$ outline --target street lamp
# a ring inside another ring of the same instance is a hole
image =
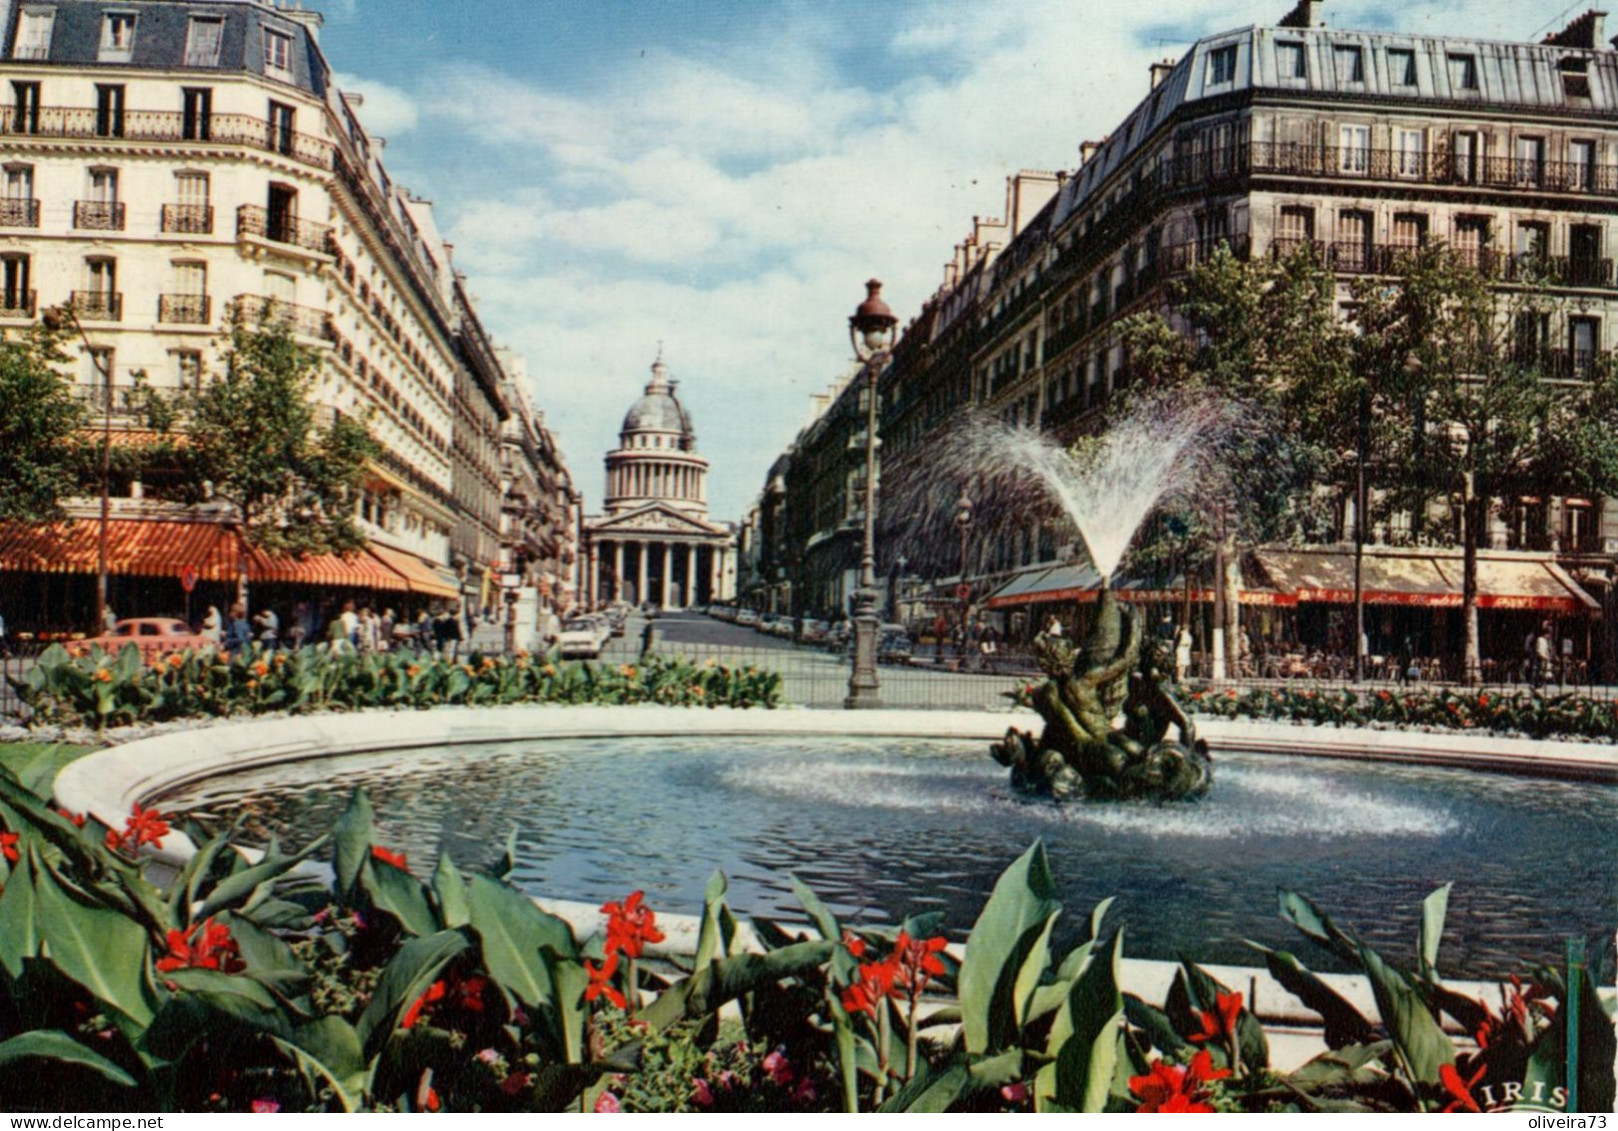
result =
[[[1462,466],[1461,535],[1463,551],[1463,634],[1463,680],[1469,686],[1479,683],[1480,671],[1478,649],[1477,572],[1474,523],[1475,479],[1471,461],[1474,438],[1465,422],[1453,421],[1448,424],[1447,437],[1453,455]]]
[[[850,339],[857,357],[863,362],[866,380],[865,491],[860,586],[855,595],[854,637],[855,645],[853,666],[845,709],[880,708],[880,687],[876,670],[876,648],[880,619],[876,606],[881,594],[876,590],[874,537],[875,533],[878,380],[885,360],[894,343],[898,321],[889,306],[880,298],[881,282],[873,278],[866,283],[868,295],[849,319]]]
[[[110,508],[110,444],[112,416],[113,375],[110,365],[91,343],[71,303],[45,310],[42,320],[49,331],[58,332],[65,326],[70,326],[78,335],[92,364],[102,379],[103,409],[103,429],[100,474],[100,504],[97,560],[96,629],[98,633],[106,630],[106,613],[108,605],[108,559]]]
[[[958,500],[953,520],[958,532],[960,544],[960,579],[957,591],[961,604],[961,622],[960,635],[963,664],[965,659],[965,644],[967,637],[970,587],[967,580],[968,566],[968,540],[974,524],[973,505],[970,497],[963,492]]]

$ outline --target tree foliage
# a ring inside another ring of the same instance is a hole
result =
[[[360,548],[365,543],[354,513],[364,467],[380,450],[364,421],[341,413],[320,421],[310,392],[321,361],[316,353],[295,343],[287,327],[272,323],[259,330],[234,329],[221,372],[181,398],[180,415],[185,418],[186,443],[180,448],[183,471],[180,493],[196,502],[211,496],[228,501],[238,509],[244,538],[250,545],[293,554],[344,552]]]
[[[85,417],[84,407],[72,396],[72,379],[59,368],[68,361],[61,334],[37,324],[18,336],[0,337],[0,451],[0,521],[37,522],[61,517],[61,500],[77,493],[79,470],[78,454]]]

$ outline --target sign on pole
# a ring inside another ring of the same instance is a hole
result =
[[[194,567],[185,566],[180,573],[180,582],[184,591],[189,594],[194,590],[199,578],[198,572]]]
[[[956,587],[956,595],[958,599],[965,600],[969,598],[971,593],[971,588],[969,584],[962,582]]]

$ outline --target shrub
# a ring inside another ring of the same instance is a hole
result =
[[[485,706],[531,703],[754,707],[779,705],[782,679],[774,672],[653,656],[638,664],[596,665],[522,654],[509,657],[472,654],[461,663],[404,652],[373,653],[333,652],[323,645],[270,652],[255,649],[234,655],[209,650],[176,652],[146,657],[131,643],[114,657],[97,648],[79,658],[58,645],[47,649],[24,677],[11,681],[35,721],[100,727],[188,718],[387,707],[424,708],[453,704]]]

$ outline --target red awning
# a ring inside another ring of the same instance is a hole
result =
[[[1548,556],[1487,551],[1478,561],[1479,609],[1528,610],[1570,615],[1599,609],[1600,605]],[[1463,603],[1463,562],[1456,551],[1392,551],[1379,547],[1364,554],[1362,577],[1363,600],[1368,604],[1436,608],[1460,608]],[[1300,551],[1262,549],[1255,557],[1276,587],[1300,603],[1352,604],[1354,555],[1344,550]]]
[[[362,551],[346,555],[310,555],[300,558],[285,554],[272,554],[256,548],[247,550],[249,579],[259,582],[358,588],[386,591],[407,592],[410,587],[401,575],[389,569],[374,557]]]
[[[372,542],[368,548],[383,564],[403,578],[410,592],[429,596],[453,598],[459,595],[458,587],[450,585],[433,570],[432,566],[416,555]]]
[[[108,522],[107,561],[109,574],[154,577],[177,577],[188,567],[196,570],[201,580],[229,581],[237,575],[235,534],[214,523],[114,520]],[[9,524],[0,528],[0,569],[22,572],[93,574],[99,571],[99,520],[71,520],[51,525]]]

